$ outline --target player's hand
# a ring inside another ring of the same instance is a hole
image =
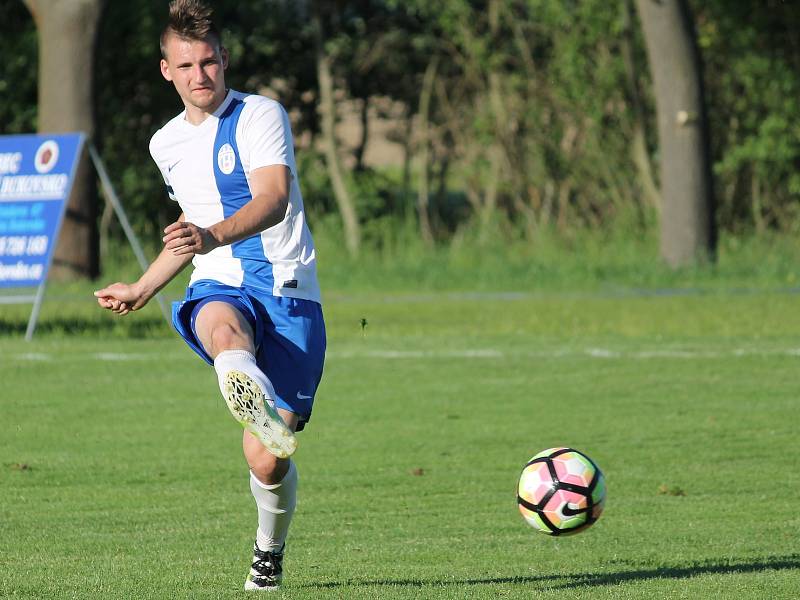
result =
[[[149,299],[143,294],[135,284],[129,284],[117,282],[93,293],[97,300],[99,305],[103,308],[109,309],[116,314],[123,316],[132,311],[140,309],[146,304]]]
[[[165,245],[165,248],[171,250],[174,255],[199,254],[205,254],[219,246],[218,242],[208,230],[191,223],[183,221],[178,221],[166,227],[164,231],[165,235],[162,239]]]

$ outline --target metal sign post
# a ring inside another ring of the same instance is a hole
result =
[[[90,143],[88,148],[93,163],[101,183],[106,199],[111,205],[130,244],[143,272],[149,267],[149,263],[128,219],[121,203],[115,191],[102,161],[94,145]],[[159,292],[155,296],[168,325],[171,325],[171,311],[163,295]]]

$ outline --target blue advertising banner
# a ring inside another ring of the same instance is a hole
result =
[[[49,135],[26,135],[0,136],[0,288],[38,286],[44,282],[50,265],[72,185],[84,138],[83,134],[53,134]]]

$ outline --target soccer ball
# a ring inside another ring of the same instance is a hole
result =
[[[591,526],[599,517],[602,512],[606,495],[605,479],[597,465],[586,455],[576,450],[564,447],[547,449],[533,456],[524,467],[519,479],[517,495],[518,508],[528,524],[541,533],[557,536],[577,533]]]

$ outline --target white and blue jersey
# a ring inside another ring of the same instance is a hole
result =
[[[195,318],[202,305],[209,301],[225,301],[237,308],[253,328],[257,363],[274,386],[276,405],[300,415],[299,431],[310,417],[314,396],[322,374],[326,342],[316,271],[316,256],[313,241],[305,219],[288,116],[280,104],[266,97],[229,91],[221,106],[196,127],[186,120],[184,111],[155,133],[150,144],[150,151],[163,176],[170,199],[178,201],[187,222],[207,228],[231,216],[252,199],[249,182],[251,172],[264,166],[285,165],[291,171],[291,183],[286,214],[281,222],[253,236],[193,258],[194,268],[184,301],[173,305],[173,324],[190,347],[209,363],[214,364],[194,333]]]
[[[261,166],[287,165],[292,175],[287,212],[282,222],[254,236],[194,257],[191,281],[211,280],[237,287],[244,285],[279,296],[298,298],[321,302],[316,273],[316,258],[314,244],[306,222],[299,182],[288,115],[278,102],[259,95],[249,95],[231,90],[215,113],[196,126],[185,120],[185,110],[155,133],[150,144],[150,151],[164,178],[170,197],[178,202],[188,222],[206,228],[232,215],[252,198],[249,186],[250,173]]]

